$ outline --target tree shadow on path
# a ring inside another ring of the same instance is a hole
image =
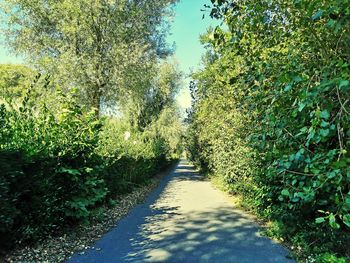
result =
[[[72,263],[81,262],[87,263],[92,262],[106,263],[113,262],[238,262],[294,262],[286,258],[287,250],[267,238],[259,236],[257,227],[253,221],[242,212],[233,208],[229,203],[220,203],[220,206],[202,206],[198,209],[183,209],[175,198],[180,198],[178,191],[183,191],[181,184],[209,184],[193,168],[182,161],[174,172],[167,176],[153,194],[147,199],[145,203],[138,206],[113,229],[94,245],[95,249],[87,250],[84,255],[75,255],[68,262]]]

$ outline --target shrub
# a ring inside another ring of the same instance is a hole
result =
[[[280,221],[286,226],[284,235],[290,239],[301,232],[309,232],[307,240],[324,251],[349,256],[350,206],[350,160],[349,156],[350,120],[348,105],[350,98],[349,87],[350,69],[348,64],[349,44],[349,1],[263,1],[242,1],[213,1],[212,16],[223,20],[227,27],[218,27],[202,37],[209,50],[204,60],[204,68],[193,75],[195,81],[192,90],[194,101],[190,122],[188,146],[191,158],[211,172],[223,177],[229,190],[244,196],[246,202],[264,217]],[[328,237],[327,246],[321,242]]]
[[[19,110],[12,108],[8,109],[2,104],[1,109],[1,121],[4,125],[0,136],[1,140],[0,149],[1,175],[2,201],[1,222],[4,226],[1,230],[3,239],[18,240],[22,238],[32,240],[63,225],[66,221],[75,221],[88,216],[90,209],[103,200],[107,193],[107,189],[103,180],[99,178],[99,158],[95,153],[98,141],[98,135],[101,124],[92,113],[83,113],[82,109],[74,103],[74,98],[61,97],[65,105],[59,115],[55,116],[49,112],[45,105],[34,110],[26,105],[30,97],[26,96]]]
[[[51,94],[55,101],[54,110],[45,104],[34,100],[30,95],[39,81],[39,76],[35,84],[27,90],[20,104],[0,104],[0,171],[0,246],[9,248],[16,242],[33,242],[49,234],[54,234],[66,227],[88,220],[94,215],[94,211],[103,203],[131,191],[136,187],[147,182],[157,171],[169,163],[171,159],[168,145],[164,138],[152,132],[133,131],[131,140],[124,140],[124,133],[129,127],[123,119],[114,119],[96,118],[95,111],[87,111],[77,103],[77,98],[74,91],[70,94],[64,94],[58,91]]]

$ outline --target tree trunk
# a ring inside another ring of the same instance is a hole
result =
[[[96,85],[96,89],[93,93],[92,102],[92,107],[94,108],[95,112],[97,118],[100,118],[101,114],[101,103],[102,91],[101,93],[102,87],[100,85]]]

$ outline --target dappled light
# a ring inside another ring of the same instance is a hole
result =
[[[69,262],[110,262],[114,260],[120,262],[294,262],[287,259],[288,251],[280,245],[260,235],[258,226],[254,222],[252,217],[241,211],[234,208],[232,204],[202,176],[183,159],[172,174],[167,176],[154,193],[142,204],[137,207],[110,232],[93,246],[99,250],[89,250],[83,255],[74,256]]]
[[[350,261],[350,0],[28,0],[0,0],[0,263],[42,262],[56,263],[182,262],[257,263],[261,262],[344,263]]]

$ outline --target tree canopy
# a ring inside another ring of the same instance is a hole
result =
[[[18,0],[7,0],[2,2],[2,10],[7,26],[6,31],[7,41],[15,52],[23,54],[34,63],[37,68],[45,73],[51,74],[56,82],[68,88],[77,87],[82,101],[87,107],[94,107],[99,115],[101,104],[114,104],[130,90],[139,88],[140,84],[157,63],[157,59],[165,57],[172,52],[165,42],[165,37],[167,30],[167,18],[171,13],[171,6],[177,1],[173,0],[130,1],[84,0],[47,1],[43,0],[28,1]]]

